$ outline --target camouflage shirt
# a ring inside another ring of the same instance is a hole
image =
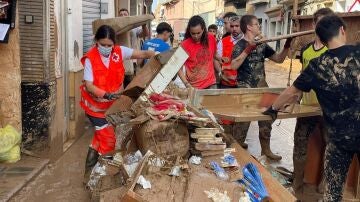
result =
[[[265,81],[265,71],[264,64],[265,58],[271,57],[275,52],[270,46],[266,44],[261,44],[263,45],[258,45],[256,49],[249,54],[237,71],[238,72],[237,77],[238,86],[242,87],[253,88],[257,88],[260,81]],[[232,59],[234,59],[240,55],[245,49],[249,43],[244,39],[239,40],[233,49],[232,55]]]
[[[322,109],[324,118],[328,129],[329,137],[330,141],[336,142],[340,143],[348,148],[358,148],[360,144],[360,46],[345,45],[335,49],[328,50],[318,58],[311,60],[308,66],[295,81],[293,85],[302,91],[309,92],[312,88],[316,94]]]

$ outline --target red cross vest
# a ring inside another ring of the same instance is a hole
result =
[[[223,85],[230,86],[236,86],[237,82],[236,83],[237,75],[237,70],[230,69],[231,64],[231,60],[227,63],[224,63],[223,66],[223,72],[224,76],[230,81],[221,80],[221,82]],[[234,45],[232,41],[231,40],[231,36],[228,36],[222,39],[223,50],[223,54],[222,57],[227,57],[231,59],[232,53]],[[225,67],[227,68],[224,68]]]
[[[123,64],[123,60],[120,46],[114,46],[114,47],[110,55],[110,60],[108,69],[103,63],[98,49],[95,45],[83,58],[82,56],[81,63],[84,65],[87,58],[90,60],[92,68],[93,76],[93,85],[105,91],[105,92],[114,93],[119,92],[123,82],[124,78],[124,74],[125,70]],[[102,98],[98,98],[86,90],[85,83],[80,87],[81,93],[81,98],[80,105],[85,111],[88,115],[100,118],[104,118],[106,110],[112,105],[114,101],[110,101]]]

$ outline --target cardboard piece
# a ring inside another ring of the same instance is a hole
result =
[[[124,17],[119,17],[104,19],[100,19],[93,21],[92,25],[93,29],[93,33],[95,34],[97,29],[101,26],[104,25],[108,25],[112,27],[115,31],[117,36],[118,35],[124,33],[142,25],[146,24],[150,22],[154,19],[154,16],[149,14],[149,15],[128,16]]]

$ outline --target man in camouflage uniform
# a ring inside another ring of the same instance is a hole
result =
[[[237,69],[237,86],[240,88],[249,88],[268,87],[265,78],[265,70],[264,66],[265,58],[268,58],[273,61],[278,63],[282,63],[289,51],[291,39],[288,39],[285,44],[284,48],[280,53],[276,53],[268,44],[255,45],[255,38],[261,34],[259,21],[254,15],[243,15],[240,21],[240,27],[242,32],[244,33],[244,37],[235,44],[232,54],[231,69]],[[261,148],[261,155],[265,155],[272,160],[281,160],[281,156],[273,154],[270,148],[270,141],[272,122],[270,121],[258,121],[259,129],[259,137]],[[236,133],[235,137],[241,145],[245,141],[250,122],[246,123],[236,123],[233,129]]]
[[[294,136],[294,142],[293,159],[294,171],[293,190],[297,193],[301,193],[303,185],[304,170],[306,162],[307,148],[309,137],[314,131],[317,126],[319,126],[321,134],[325,140],[326,128],[325,130],[322,116],[316,116],[314,117],[302,117],[297,119]],[[301,49],[300,60],[302,64],[302,71],[307,68],[310,61],[311,60],[318,57],[326,51],[327,47],[321,43],[320,39],[315,34],[315,40],[311,42],[305,46]],[[301,104],[315,106],[319,106],[318,100],[316,98],[314,91],[310,91],[309,93],[303,93]],[[325,16],[335,14],[332,10],[328,8],[321,8],[314,13],[313,21],[314,29],[318,20]],[[323,185],[322,182],[319,186],[319,192],[323,192]]]
[[[319,57],[311,60],[308,66],[295,81],[292,86],[285,90],[274,103],[264,114],[270,115],[274,119],[276,119],[278,110],[287,104],[296,102],[303,92],[315,91],[319,102],[322,109],[328,135],[328,141],[325,153],[324,164],[325,189],[324,196],[324,201],[340,202],[342,198],[343,187],[345,183],[347,172],[354,154],[360,155],[360,51],[360,46],[346,45],[345,23],[340,17],[333,15],[324,17],[316,24],[316,33],[320,40],[330,49]]]

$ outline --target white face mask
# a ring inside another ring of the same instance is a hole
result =
[[[98,49],[101,55],[105,56],[103,57],[108,57],[110,54],[112,50],[112,47],[106,47],[99,44],[98,45]]]

